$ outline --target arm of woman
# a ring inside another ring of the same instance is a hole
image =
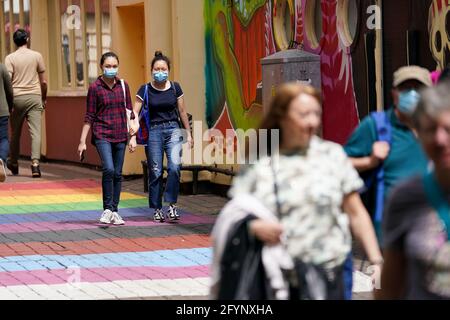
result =
[[[134,126],[133,123],[130,127],[129,133],[131,137],[133,137],[137,134],[139,122],[139,116],[138,116],[141,110],[143,102],[138,98],[136,98],[133,108],[133,111],[135,115]]]
[[[280,238],[283,230],[281,225],[276,222],[268,221],[261,219],[256,219],[249,222],[249,229],[250,233],[263,242],[269,245],[275,245],[280,242]]]
[[[80,141],[78,148],[78,152],[81,160],[81,156],[84,150],[85,151],[87,149],[86,140],[91,127],[91,124],[89,123],[85,123],[83,126],[81,135],[80,140]]]
[[[385,300],[402,299],[404,295],[405,284],[406,270],[406,260],[404,255],[400,251],[391,249],[384,250],[384,258],[385,260],[381,277],[381,290],[375,290],[375,299],[380,300]]]
[[[344,211],[349,215],[351,231],[355,237],[362,245],[367,255],[370,262],[375,265],[381,264],[383,260],[374,229],[369,215],[361,200],[360,195],[356,192],[349,194],[344,197],[343,206]]]
[[[82,154],[87,148],[86,142],[87,136],[94,122],[96,117],[97,105],[97,95],[95,90],[93,86],[90,86],[88,90],[87,99],[87,107],[83,126],[79,144],[78,151],[80,158]]]
[[[193,139],[191,133],[191,128],[190,128],[188,116],[186,111],[184,97],[180,97],[177,104],[181,120],[183,125],[187,132],[187,141],[192,149],[193,146]]]
[[[141,110],[143,104],[141,100],[137,97],[134,104],[133,109],[132,109],[135,115],[135,118],[131,124],[129,131],[130,136],[129,147],[129,152],[131,153],[135,152],[137,145],[136,135],[139,129],[139,116],[138,116]]]

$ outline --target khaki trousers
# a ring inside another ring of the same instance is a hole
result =
[[[17,163],[20,153],[20,139],[24,120],[26,119],[31,137],[31,160],[40,160],[41,154],[41,121],[43,109],[42,99],[40,95],[22,95],[14,97],[14,108],[11,117],[12,135],[10,149],[10,159],[12,163]]]

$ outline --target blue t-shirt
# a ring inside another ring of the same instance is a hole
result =
[[[156,89],[151,83],[142,86],[138,91],[136,96],[148,106],[150,123],[153,124],[171,121],[178,121],[178,117],[177,115],[176,108],[178,108],[178,99],[183,96],[183,92],[179,84],[175,82],[171,82],[171,85],[169,89],[163,90]],[[147,98],[144,102],[145,87],[146,86],[148,87],[147,92]]]
[[[427,169],[428,161],[426,156],[420,144],[412,131],[400,122],[392,108],[386,112],[390,120],[392,129],[392,140],[389,154],[383,163],[384,167],[385,199],[393,187],[401,181],[412,176],[424,173]],[[377,131],[375,122],[372,117],[367,116],[355,130],[344,147],[344,149],[348,156],[356,158],[370,156],[372,153],[372,146],[377,140]]]

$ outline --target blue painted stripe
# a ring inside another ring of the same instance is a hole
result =
[[[73,267],[90,268],[113,267],[187,267],[209,265],[212,259],[212,248],[196,248],[192,249],[186,249],[166,250],[142,252],[110,253],[100,254],[74,255],[68,255],[64,256],[58,255],[11,256],[6,258],[0,258],[0,272],[10,271],[23,271],[63,269]]]
[[[70,222],[93,221],[98,221],[101,214],[101,210],[95,210],[93,211],[70,211],[55,213],[45,213],[17,214],[12,214],[0,215],[0,224],[26,223],[45,222]],[[120,215],[125,218],[134,217],[151,217],[153,213],[150,208],[128,208],[120,210]],[[189,215],[186,211],[179,209],[179,213],[182,215]]]

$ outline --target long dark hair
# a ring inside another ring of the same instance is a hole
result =
[[[160,51],[156,51],[155,54],[155,55],[151,63],[151,68],[153,71],[153,68],[156,62],[159,61],[165,61],[168,67],[168,68],[170,72],[171,64],[170,59],[166,56]]]

